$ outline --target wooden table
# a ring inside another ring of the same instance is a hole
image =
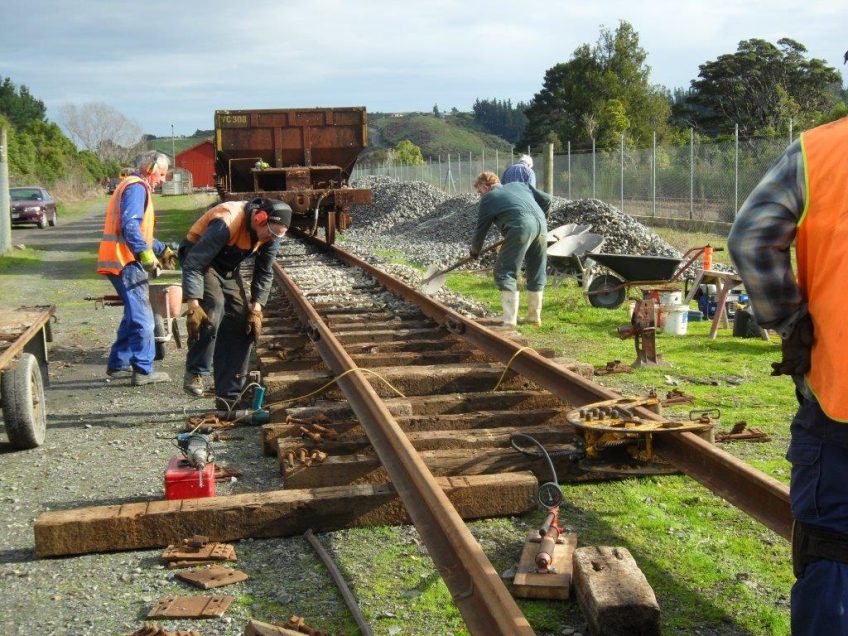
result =
[[[742,283],[741,279],[736,273],[713,270],[701,270],[695,279],[692,287],[684,300],[683,304],[688,306],[693,299],[701,284],[716,284],[717,305],[709,335],[710,339],[715,339],[721,321],[724,327],[729,326],[726,310],[726,301],[730,290]]]

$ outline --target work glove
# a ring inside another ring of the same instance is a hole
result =
[[[161,254],[159,258],[162,268],[168,270],[175,270],[177,267],[177,255],[170,247],[166,246]]]
[[[247,315],[246,334],[252,335],[254,344],[258,344],[262,329],[263,317],[261,309],[250,309]]]
[[[469,257],[474,260],[478,259],[479,257],[479,252],[472,249],[472,250],[469,251]]]
[[[782,361],[772,363],[772,376],[786,375],[795,376],[802,376],[810,370],[811,364],[811,349],[814,338],[814,328],[810,315],[806,314],[795,325],[788,337],[782,340]]]
[[[136,259],[142,266],[144,270],[150,273],[162,268],[161,264],[152,249],[149,248],[136,255]]]
[[[186,320],[187,335],[188,345],[191,346],[199,340],[201,328],[209,321],[207,314],[202,307],[198,306],[197,307],[189,308],[185,314]]]

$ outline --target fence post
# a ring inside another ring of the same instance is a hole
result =
[[[553,163],[554,159],[553,144],[548,142],[545,146],[545,154],[546,158],[545,165],[545,172],[544,176],[545,180],[545,189],[548,194],[553,195],[554,193],[553,189],[554,179],[554,168]]]
[[[568,183],[568,199],[571,200],[572,198],[572,186],[571,163],[571,145],[569,140],[567,143],[567,161]]]
[[[738,123],[736,123],[734,136],[735,144],[734,169],[734,218],[738,212],[739,206],[738,202],[739,188],[739,130]]]
[[[624,213],[624,160],[625,142],[625,138],[624,133],[621,134],[620,155],[620,210]]]
[[[694,202],[694,128],[690,128],[690,204],[689,219],[693,220]]]
[[[656,218],[656,171],[657,163],[656,140],[656,132],[654,131],[652,135],[652,211],[652,215]]]
[[[595,139],[596,138],[592,137],[592,198],[596,200],[596,162],[595,143]]]

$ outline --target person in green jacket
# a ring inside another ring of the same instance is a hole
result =
[[[514,182],[502,185],[497,175],[488,171],[480,173],[473,185],[480,196],[476,229],[471,241],[470,256],[477,259],[490,226],[494,223],[504,238],[504,243],[499,251],[494,270],[494,280],[501,293],[504,325],[516,325],[519,303],[519,294],[517,286],[517,273],[525,263],[526,287],[528,294],[528,314],[525,322],[536,325],[541,325],[541,312],[544,287],[546,283],[547,239],[547,227],[546,216],[551,204],[551,196],[526,183]]]

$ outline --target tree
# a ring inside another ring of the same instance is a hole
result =
[[[527,123],[527,118],[524,112],[528,105],[520,102],[514,107],[510,100],[500,101],[498,99],[488,100],[476,99],[473,107],[474,119],[485,131],[501,137],[514,144],[519,140],[524,133]]]
[[[591,117],[600,147],[613,147],[619,144],[622,131],[631,143],[642,145],[650,144],[655,131],[661,140],[667,131],[670,108],[667,92],[663,87],[651,85],[649,81],[650,69],[645,63],[647,54],[639,45],[638,35],[628,22],[622,20],[615,32],[603,27],[596,45],[582,44],[574,52],[570,61],[555,65],[546,72],[542,88],[534,97],[526,111],[528,125],[519,145],[538,145],[555,133],[561,142],[572,141],[589,145],[593,135],[587,132],[586,117]]]
[[[432,111],[434,116],[437,118],[441,118],[442,114],[439,109],[437,104],[434,104]]]
[[[22,129],[34,121],[45,121],[46,108],[43,102],[33,97],[26,86],[22,85],[18,89],[8,76],[0,85],[0,113],[6,116],[11,124],[17,128]]]
[[[791,117],[797,129],[801,129],[814,125],[833,110],[840,99],[840,75],[834,68],[827,66],[824,60],[804,57],[807,50],[803,45],[789,38],[783,38],[775,45],[761,39],[752,39],[740,42],[735,53],[722,55],[699,66],[699,79],[691,81],[692,91],[678,112],[687,113],[695,124],[711,134],[732,134],[737,123],[742,136],[774,134],[785,129]]]
[[[143,130],[138,123],[129,119],[110,105],[98,102],[84,104],[81,108],[71,104],[63,106],[60,111],[60,120],[73,139],[81,146],[95,153],[102,162],[115,161],[126,163],[143,149]]]
[[[393,160],[400,165],[423,165],[425,162],[420,148],[408,139],[404,139],[397,144],[393,152]]]

